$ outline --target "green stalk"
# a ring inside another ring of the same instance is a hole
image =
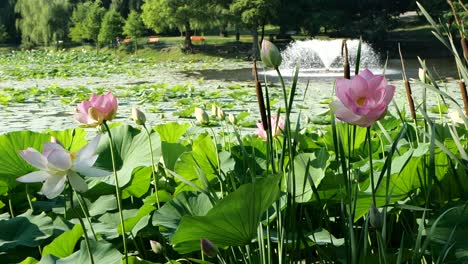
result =
[[[12,202],[10,196],[8,199],[9,210],[11,215],[11,218],[14,218],[15,217],[12,205]]]
[[[86,228],[82,219],[78,214],[74,208],[73,201],[73,193],[76,192],[70,184],[70,190],[69,194],[70,200],[70,206],[72,210],[78,217],[78,219],[83,230],[83,234],[87,248],[89,259],[90,257],[91,264],[92,264],[96,263],[94,261],[93,255],[91,251],[90,241],[89,240]]]
[[[369,162],[370,170],[371,187],[372,195],[372,199],[375,206],[377,207],[377,205],[375,195],[375,190],[374,175],[373,171],[372,152],[370,127],[367,127],[367,131],[368,147]]]
[[[158,192],[157,184],[157,180],[155,172],[155,168],[154,156],[151,138],[150,133],[148,129],[144,123],[143,122],[143,127],[145,130],[147,134],[149,143],[150,151],[152,166],[152,174],[154,185],[155,192],[156,196],[157,207],[159,210],[160,206],[160,202]]]
[[[110,142],[110,148],[111,156],[113,171],[115,182],[116,195],[118,207],[121,226],[122,235],[125,258],[125,263],[128,264],[128,258],[127,245],[125,227],[122,205],[120,189],[118,181],[118,177],[115,163],[114,150],[114,144],[110,129],[105,120],[103,123],[108,133],[109,138]]]
[[[28,202],[30,209],[33,210],[33,208],[31,198],[29,192],[28,186],[26,183],[25,188],[27,189],[25,189]]]
[[[86,219],[90,227],[90,229],[92,233],[95,240],[97,240],[97,237],[91,222],[89,212],[87,207],[85,203],[84,204],[84,199],[83,201],[80,199],[83,199],[82,195],[77,193],[77,199],[81,208],[82,211],[85,216]]]

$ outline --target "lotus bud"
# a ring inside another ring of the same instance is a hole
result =
[[[150,240],[150,244],[152,251],[156,254],[157,254],[161,253],[163,249],[162,245],[158,242],[153,240]]]
[[[51,139],[50,142],[55,143],[63,147],[63,144],[56,138],[52,136],[51,135]]]
[[[419,70],[418,75],[421,82],[426,84],[430,84],[431,82],[428,77],[428,75],[425,69],[421,68],[419,68]]]
[[[209,122],[209,117],[207,113],[202,108],[196,107],[195,110],[195,116],[197,121],[202,124],[208,124]]]
[[[464,120],[465,118],[462,112],[460,111],[454,110],[450,112],[447,115],[453,123],[457,124],[464,124],[465,122]]]
[[[234,125],[237,123],[237,120],[235,115],[231,113],[230,115],[229,113],[228,119],[231,124]]]
[[[266,67],[277,68],[281,65],[282,59],[281,53],[280,52],[276,46],[271,42],[266,40],[263,40],[261,45],[261,49],[260,53],[262,62],[263,62]]]
[[[224,120],[226,116],[226,115],[220,106],[219,108],[218,106],[217,111],[217,116],[220,120]]]
[[[216,118],[218,111],[218,107],[214,104],[212,104],[211,108],[211,112],[212,116],[215,116]]]
[[[137,108],[135,107],[132,108],[132,113],[131,117],[136,124],[139,125],[144,125],[146,121],[146,117],[144,113]]]
[[[369,218],[370,224],[375,228],[379,230],[382,228],[383,224],[382,221],[383,223],[382,215],[378,209],[373,203],[370,209],[369,216]]]
[[[207,239],[203,238],[200,242],[200,246],[204,254],[209,257],[212,258],[216,257],[216,256],[218,253],[218,249],[214,243]]]

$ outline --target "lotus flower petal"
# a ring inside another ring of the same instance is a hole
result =
[[[44,171],[34,171],[36,172],[32,172],[18,178],[16,180],[23,183],[27,183],[42,182],[46,180],[50,175],[46,172]]]
[[[336,82],[336,93],[339,100],[330,104],[330,109],[335,113],[337,118],[348,123],[364,127],[369,127],[378,120],[383,118],[394,95],[395,87],[389,84],[388,86],[384,76],[378,75],[374,75],[370,70],[365,69],[358,75],[354,76],[351,80],[343,79],[338,79]]]
[[[270,120],[272,132],[272,136],[274,137],[279,136],[284,128],[284,122],[282,118],[280,116],[279,120],[277,116],[272,116]],[[265,141],[267,140],[267,132],[264,128],[263,122],[259,122],[256,124],[258,129],[253,132]]]
[[[48,199],[52,199],[56,197],[62,193],[65,187],[65,183],[67,178],[66,175],[60,174],[62,175],[53,175],[47,178],[43,185],[41,191]]]
[[[76,108],[78,112],[74,117],[79,122],[85,127],[95,127],[99,125],[105,121],[111,121],[115,116],[117,111],[118,105],[118,100],[110,92],[105,95],[99,95],[93,94],[89,100],[79,103]]]
[[[70,171],[70,172],[68,175],[68,179],[70,184],[73,188],[75,190],[79,192],[85,192],[88,190],[88,186],[84,180],[84,179],[79,176],[79,175],[72,171]]]
[[[43,170],[47,169],[47,164],[48,162],[46,158],[41,153],[36,150],[32,148],[29,148],[23,151],[19,151],[20,156],[28,163],[34,167]]]

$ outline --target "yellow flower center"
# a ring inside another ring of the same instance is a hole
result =
[[[366,97],[359,97],[356,102],[359,107],[361,107],[365,104],[366,100]]]
[[[75,159],[76,157],[76,154],[72,152],[69,153],[72,163]]]

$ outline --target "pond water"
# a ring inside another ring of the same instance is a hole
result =
[[[140,69],[138,74],[120,73],[97,77],[86,76],[82,77],[28,78],[17,80],[0,76],[0,89],[11,88],[18,90],[43,89],[53,87],[81,89],[85,87],[91,91],[102,91],[113,90],[119,97],[120,104],[116,122],[132,123],[129,117],[133,106],[137,106],[146,113],[148,121],[151,126],[159,123],[172,121],[183,122],[195,122],[193,115],[181,118],[174,114],[188,105],[180,104],[183,99],[194,105],[204,105],[208,111],[213,103],[220,104],[226,113],[238,114],[242,112],[250,112],[248,119],[252,123],[259,119],[250,65],[246,62],[231,62],[223,61],[215,64],[200,63],[176,64],[155,65],[150,63],[135,63],[134,67]],[[0,133],[22,130],[42,131],[46,129],[58,130],[75,127],[77,124],[73,118],[77,101],[64,103],[63,96],[50,95],[40,101],[29,99],[19,103],[12,102],[7,105],[0,106]],[[292,118],[296,119],[300,111],[303,119],[307,117],[312,118],[328,110],[328,103],[334,95],[333,82],[340,73],[328,76],[316,75],[301,77]],[[430,68],[436,67],[438,75],[444,78],[441,87],[455,98],[459,98],[457,82],[453,79],[457,71],[449,59],[434,59],[427,62]],[[159,101],[142,102],[141,91],[151,90],[150,85],[189,86],[192,92],[163,97]],[[399,60],[389,60],[387,77],[391,83],[397,86],[395,100],[400,108],[405,108],[406,96],[402,79]],[[415,102],[419,104],[422,99],[422,84],[416,80],[419,66],[417,60],[407,60],[407,73],[411,80]],[[275,102],[273,109],[283,107],[282,93],[274,76],[266,76],[267,81],[272,83],[271,96]],[[431,107],[437,104],[437,96],[428,96],[428,103]],[[138,97],[132,95],[132,91],[145,85],[150,88],[137,90]],[[291,78],[285,78],[288,83]]]

